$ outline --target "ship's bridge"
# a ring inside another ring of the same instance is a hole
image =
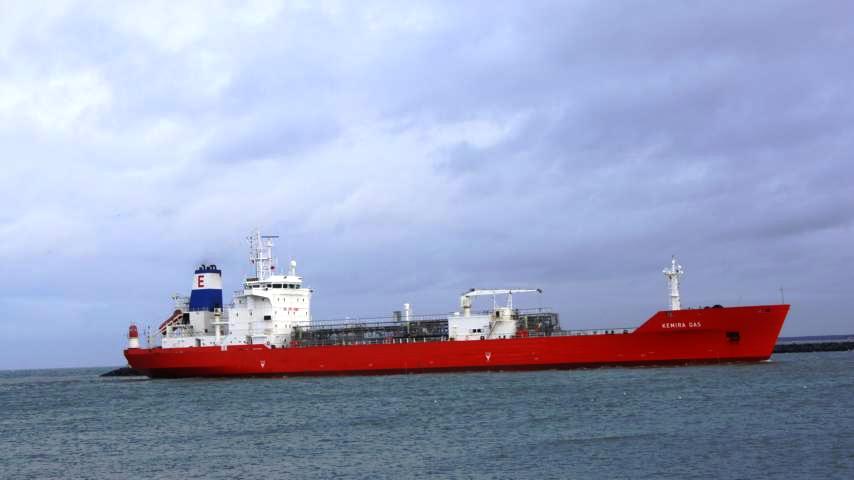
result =
[[[275,345],[286,345],[293,327],[306,327],[311,323],[310,306],[312,290],[304,287],[302,277],[296,273],[296,261],[290,261],[288,274],[276,274],[274,264],[266,265],[266,260],[273,257],[269,250],[260,253],[256,250],[253,255],[253,264],[264,263],[264,268],[256,268],[256,276],[245,278],[242,292],[236,292],[233,303],[228,310],[229,334],[239,343],[265,343]],[[270,242],[265,247],[271,247]]]
[[[298,289],[302,288],[302,279],[300,276],[292,275],[272,275],[263,280],[260,280],[254,277],[247,278],[244,284],[244,290],[261,289]]]

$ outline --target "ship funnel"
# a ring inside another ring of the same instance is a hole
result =
[[[217,308],[222,308],[223,303],[222,296],[222,279],[221,272],[216,265],[201,265],[194,273],[193,286],[190,298],[189,307],[191,311],[212,311]]]

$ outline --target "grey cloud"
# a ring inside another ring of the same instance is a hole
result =
[[[246,124],[229,123],[217,133],[216,139],[208,145],[205,157],[218,162],[238,162],[269,158],[284,158],[301,152],[314,146],[322,145],[335,139],[341,130],[333,118],[314,118],[309,114],[300,117],[292,114],[282,115],[274,115],[268,116],[261,121],[254,119]]]

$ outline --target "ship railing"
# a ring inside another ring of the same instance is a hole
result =
[[[450,340],[447,334],[441,335],[403,337],[387,336],[368,338],[349,339],[345,338],[318,338],[298,340],[290,345],[294,347],[335,346],[370,345],[379,344],[401,344],[458,341],[468,341],[466,340]],[[515,335],[493,340],[498,340],[545,337],[582,336],[617,335],[624,335],[633,333],[637,328],[611,328],[607,329],[558,330],[546,332],[539,332],[528,330]]]
[[[182,311],[187,312],[214,312],[216,308],[218,308],[222,313],[223,311],[223,307],[221,306],[217,306],[219,307],[212,308],[208,307],[187,307],[187,309]],[[228,304],[227,307],[233,308],[233,304]]]
[[[605,335],[631,334],[637,329],[633,327],[631,328],[619,328],[597,329],[569,330],[557,330],[550,332],[542,332],[528,331],[527,335],[520,335],[522,336],[533,337],[556,336],[582,336]],[[521,336],[517,336],[513,338],[518,338]]]
[[[311,325],[307,327],[302,327],[304,331],[323,329],[348,328],[365,327],[365,328],[388,325],[398,325],[408,323],[446,320],[458,314],[458,312],[451,312],[447,313],[421,314],[411,314],[408,318],[403,315],[393,315],[358,317],[350,317],[319,320],[313,320]],[[514,309],[520,315],[526,315],[548,313],[554,313],[552,309],[539,307],[541,308],[536,308]],[[491,314],[494,310],[482,310],[471,313],[474,315],[486,315]]]
[[[294,328],[294,336],[296,340],[316,343],[322,340],[327,340],[333,344],[343,342],[369,340],[384,341],[390,338],[436,338],[448,335],[448,319],[454,317],[454,313],[446,314],[410,315],[408,319],[401,316],[367,317],[314,321],[311,325]],[[538,308],[534,309],[519,309],[515,312],[520,316],[553,315],[556,321],[556,314],[547,309]],[[490,314],[491,310],[477,313]]]
[[[304,348],[305,347],[330,346],[344,346],[365,345],[388,344],[403,344],[424,343],[443,342],[450,341],[447,336],[441,336],[437,337],[396,337],[364,339],[348,341],[336,340],[315,340],[298,342],[290,347]]]
[[[410,315],[408,321],[406,317],[386,316],[378,316],[328,319],[324,320],[313,320],[309,327],[304,327],[305,330],[330,329],[341,328],[370,327],[388,325],[399,325],[407,322],[412,323],[416,322],[445,320],[454,313],[448,314],[430,314]]]
[[[189,325],[183,325],[178,327],[177,327],[170,331],[168,331],[167,338],[195,337],[200,335]]]

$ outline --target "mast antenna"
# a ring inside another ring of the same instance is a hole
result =
[[[274,268],[273,265],[273,258],[272,254],[273,240],[279,238],[277,235],[263,235],[257,229],[247,238],[250,246],[250,262],[255,266],[255,277],[259,280],[263,281],[270,277]]]

